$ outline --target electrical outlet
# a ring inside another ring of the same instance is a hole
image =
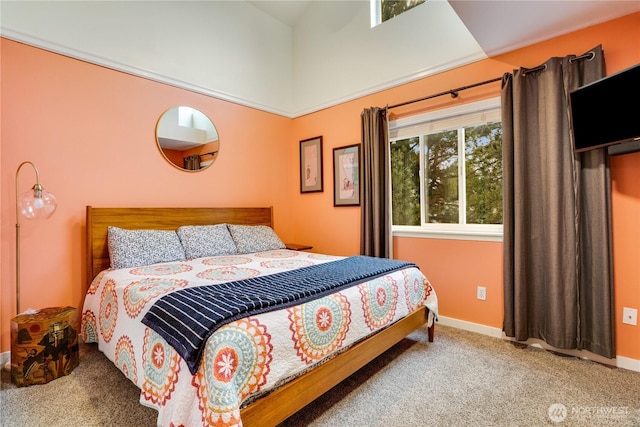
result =
[[[637,319],[638,311],[637,309],[624,307],[623,310],[623,318],[622,323],[632,325],[637,325]]]
[[[477,289],[477,299],[480,300],[486,300],[486,287],[478,286]]]

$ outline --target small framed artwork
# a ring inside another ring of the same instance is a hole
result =
[[[300,193],[319,192],[323,192],[323,170],[322,147],[322,136],[316,137],[300,141]]]
[[[355,206],[360,205],[360,144],[346,146],[333,149],[334,179],[334,206]]]

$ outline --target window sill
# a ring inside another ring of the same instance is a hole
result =
[[[502,226],[494,227],[500,231],[488,230],[453,230],[449,229],[443,230],[428,230],[421,227],[404,226],[402,227],[392,227],[392,233],[393,237],[425,238],[438,239],[459,240],[480,241],[503,242]]]

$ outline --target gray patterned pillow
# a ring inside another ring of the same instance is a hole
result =
[[[183,226],[177,229],[177,233],[184,248],[186,256],[189,259],[212,256],[237,254],[237,248],[230,234],[226,224],[219,224],[215,225],[195,226]]]
[[[285,245],[276,234],[271,227],[265,226],[253,226],[228,224],[229,230],[237,248],[238,253],[242,254],[280,249],[284,249]]]
[[[111,267],[115,269],[136,267],[158,263],[182,260],[186,259],[184,249],[176,232],[168,230],[130,230],[109,226],[108,229],[108,245]]]

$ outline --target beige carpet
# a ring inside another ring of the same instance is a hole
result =
[[[564,357],[536,348],[516,346],[506,341],[438,325],[434,344],[427,342],[425,330],[419,330],[287,421],[282,426],[456,426],[640,426],[640,373],[606,366],[572,357]],[[138,390],[93,346],[82,345],[80,365],[69,375],[45,385],[17,388],[11,383],[8,372],[2,371],[0,417],[1,425],[9,427],[124,426],[155,426],[155,411],[138,404]]]

